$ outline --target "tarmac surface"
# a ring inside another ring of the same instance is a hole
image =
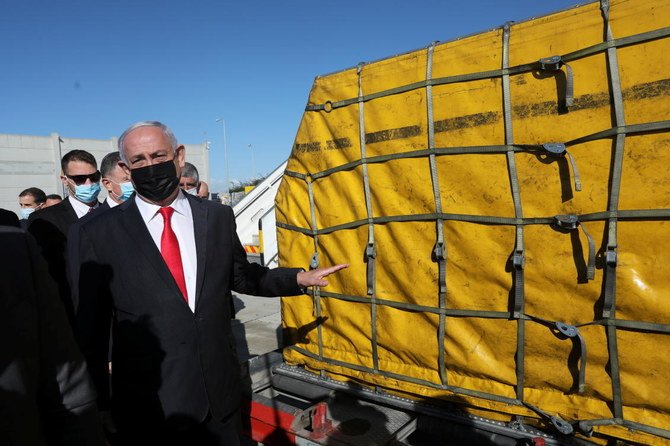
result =
[[[240,363],[244,362],[251,358],[277,349],[282,346],[282,338],[280,304],[280,297],[260,297],[240,294],[232,292],[236,311],[236,318],[231,321],[233,333],[236,339],[237,349]]]

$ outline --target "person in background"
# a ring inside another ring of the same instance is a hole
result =
[[[77,336],[97,388],[99,409],[110,410],[122,444],[240,445],[240,374],[230,322],[229,291],[268,296],[302,295],[308,286],[327,286],[326,276],[348,266],[344,264],[307,271],[300,268],[268,268],[250,263],[236,233],[232,208],[184,193],[179,187],[185,162],[185,150],[167,126],[154,120],[133,124],[120,136],[118,144],[124,170],[130,175],[137,193],[123,204],[91,218],[80,226],[79,240],[80,260],[79,304],[77,315]],[[113,367],[111,396],[107,369],[110,319],[113,326]]]
[[[22,229],[27,229],[28,218],[34,211],[44,207],[46,200],[46,194],[41,189],[34,187],[23,190],[18,197],[19,201],[21,218],[20,223]]]
[[[197,168],[192,163],[185,162],[184,170],[182,170],[179,187],[186,192],[204,199],[209,199],[209,189],[208,184],[204,181],[200,181]]]
[[[197,168],[192,164],[186,161],[183,168],[181,172],[181,176],[179,180],[179,187],[185,192],[191,195],[198,196],[198,191],[200,186],[199,175]]]
[[[209,199],[209,194],[210,196],[208,184],[204,181],[200,181],[200,184],[198,188],[197,195],[198,196],[204,199]]]
[[[78,349],[61,303],[58,298],[56,285],[49,276],[46,265],[33,238],[19,229],[0,226],[0,244],[3,254],[0,258],[0,357],[0,445],[41,446],[45,445],[104,446],[104,437],[95,403],[96,397],[84,359]]]
[[[184,167],[181,172],[181,176],[179,182],[179,187],[186,193],[197,196],[204,199],[208,199],[209,191],[207,184],[203,181],[199,181],[199,174],[197,169],[192,163],[185,162]],[[236,310],[234,304],[234,300],[230,291],[227,297],[230,304],[230,313],[231,319],[236,319]],[[207,192],[203,196],[203,189]]]
[[[93,155],[83,150],[72,150],[63,156],[61,160],[61,167],[62,171],[61,180],[67,189],[69,196],[60,203],[34,212],[29,216],[28,230],[36,239],[49,266],[49,272],[58,285],[60,297],[65,307],[70,321],[74,319],[74,309],[71,297],[71,289],[68,280],[66,250],[68,229],[79,219],[99,206],[97,199],[100,189],[100,173],[97,169],[97,163]]]
[[[19,228],[20,226],[19,220],[17,216],[14,212],[4,209],[0,209],[0,226],[10,226]]]
[[[120,158],[118,151],[107,154],[102,160],[100,169],[102,177],[101,183],[108,193],[108,197],[100,206],[100,210],[114,207],[130,198],[134,192],[134,188],[130,180],[130,176],[119,166]]]
[[[62,201],[62,197],[60,195],[56,194],[50,194],[46,196],[46,201],[44,207],[49,207],[59,203]]]
[[[71,226],[67,235],[67,251],[69,254],[69,265],[78,265],[79,225],[92,218],[122,203],[132,196],[134,189],[130,180],[130,176],[119,166],[120,158],[118,151],[107,154],[100,163],[101,183],[108,193],[106,200],[101,204],[95,212],[88,213]],[[68,270],[68,281],[71,285],[71,297],[75,314],[78,306],[78,292],[76,284],[79,284],[79,271],[71,266]]]

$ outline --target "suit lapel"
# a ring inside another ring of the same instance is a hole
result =
[[[207,255],[207,220],[208,216],[207,207],[201,202],[186,195],[191,208],[194,227],[194,236],[195,240],[197,261],[196,288],[196,310],[200,303],[201,290],[204,279],[205,266]]]
[[[144,222],[134,199],[122,203],[117,207],[124,212],[121,220],[123,228],[128,234],[136,246],[161,279],[174,293],[175,297],[188,306],[184,299],[177,285],[151,236]]]
[[[63,221],[66,227],[68,227],[73,224],[77,222],[79,218],[74,208],[71,203],[69,197],[63,200],[65,203],[63,215]],[[65,233],[67,234],[67,230]]]

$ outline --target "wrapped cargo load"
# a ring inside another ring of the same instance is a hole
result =
[[[598,1],[529,21],[507,24],[497,29],[316,78],[276,200],[280,263],[308,267],[348,262],[352,266],[329,279],[330,287],[282,300],[282,317],[291,345],[284,350],[285,361],[331,377],[420,400],[456,402],[465,411],[504,421],[530,420],[566,435],[589,436],[600,443],[609,437],[649,444],[666,444],[670,438],[670,180],[670,2],[657,0]]]

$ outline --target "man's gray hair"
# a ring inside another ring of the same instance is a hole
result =
[[[119,152],[109,152],[102,160],[100,166],[100,171],[103,178],[108,178],[117,167],[120,160],[120,156]]]
[[[156,127],[160,129],[169,141],[174,155],[178,145],[177,140],[170,128],[164,124],[158,121],[141,121],[133,124],[124,131],[119,138],[118,143],[118,148],[121,159],[124,163],[128,163],[125,153],[125,139],[128,134],[134,130],[141,127]]]
[[[184,177],[189,178],[194,180],[197,185],[199,182],[199,174],[197,168],[192,164],[186,161],[184,166],[181,170],[181,177]]]

